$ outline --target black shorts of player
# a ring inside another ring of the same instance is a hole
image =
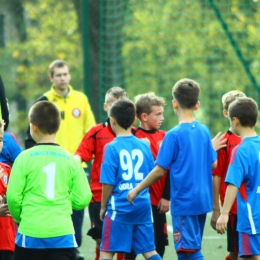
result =
[[[0,260],[13,260],[14,252],[7,250],[0,250]]]
[[[153,218],[154,222],[154,233],[156,249],[158,247],[163,247],[169,245],[168,240],[167,224],[166,219],[166,214],[159,214],[159,210],[158,210],[157,206],[152,205]]]
[[[231,214],[230,216],[229,214],[229,219],[227,225],[227,251],[230,252],[234,252],[238,253],[238,232],[236,231],[237,221],[237,215],[235,214]]]
[[[14,260],[48,260],[76,260],[76,248],[71,248],[51,249],[33,249],[20,247],[16,245],[15,248],[14,256]]]
[[[95,240],[97,239],[101,239],[102,233],[102,227],[103,223],[100,219],[101,202],[94,202],[94,203],[90,203],[88,207],[91,224],[91,228],[88,230],[87,234]]]

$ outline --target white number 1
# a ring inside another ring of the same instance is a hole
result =
[[[46,197],[49,199],[54,199],[54,194],[55,182],[56,168],[56,164],[53,162],[49,164],[42,169],[44,173],[46,173],[47,178],[46,179]]]

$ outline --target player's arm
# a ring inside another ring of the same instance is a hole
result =
[[[75,163],[74,174],[72,182],[72,187],[70,197],[72,204],[72,208],[76,210],[80,210],[85,208],[89,203],[92,197],[92,195],[89,184],[84,171],[80,163],[75,159],[73,162]]]
[[[219,193],[221,178],[219,176],[215,175],[213,175],[213,180],[212,178],[213,186],[213,211],[211,219],[211,226],[215,231],[216,229],[216,224],[218,217],[219,219],[220,214],[219,197]]]
[[[103,184],[102,187],[102,199],[101,204],[100,219],[103,221],[105,213],[107,208],[107,204],[110,197],[114,188],[114,186],[113,185]]]
[[[166,177],[164,191],[162,197],[159,202],[158,207],[160,215],[161,214],[165,213],[169,211],[170,199],[170,175],[169,171],[167,171],[167,175]]]
[[[231,184],[229,184],[226,191],[224,203],[221,214],[217,221],[216,228],[217,232],[221,234],[225,233],[225,230],[227,230],[227,225],[229,213],[232,206],[236,197],[238,189],[237,187]]]
[[[4,130],[6,130],[9,124],[9,111],[7,101],[5,94],[5,90],[4,83],[3,83],[1,75],[0,76],[0,99],[1,109],[2,119],[3,119],[5,123],[4,128]]]
[[[80,155],[76,154],[74,156],[78,161],[79,159],[80,163],[82,163],[82,159]]]
[[[227,158],[226,151],[225,149],[222,149],[218,151],[218,162],[217,166],[212,172],[213,176],[212,180],[213,188],[213,212],[211,220],[211,225],[214,230],[216,230],[216,224],[218,217],[219,219],[220,213],[219,196],[221,181],[222,178],[225,178],[226,172],[225,173],[226,170],[224,166],[226,163]]]
[[[133,204],[133,201],[138,195],[141,191],[150,186],[159,179],[163,176],[166,170],[160,166],[158,165],[156,165],[156,166],[147,176],[144,180],[140,183],[132,190],[128,193],[127,198],[129,202]]]

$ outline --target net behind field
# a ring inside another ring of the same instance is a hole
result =
[[[113,85],[117,85],[125,87],[130,97],[150,91],[166,98],[165,119],[163,128],[167,130],[177,123],[177,119],[173,114],[171,103],[172,98],[171,93],[172,87],[176,81],[184,77],[193,79],[199,82],[201,86],[201,106],[196,115],[199,120],[208,125],[212,132],[225,131],[228,127],[228,122],[222,115],[221,96],[226,92],[233,89],[241,90],[254,99],[259,100],[260,86],[259,88],[260,77],[258,72],[260,56],[259,49],[259,35],[260,31],[259,20],[259,3],[255,1],[217,1],[207,0],[162,1],[134,0],[123,1],[117,0],[102,0],[100,8],[100,93],[102,98],[107,89]]]

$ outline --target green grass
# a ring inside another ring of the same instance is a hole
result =
[[[226,235],[219,235],[211,228],[210,223],[211,214],[212,213],[208,214],[204,232],[202,248],[202,252],[205,260],[224,260],[227,253],[226,248]],[[95,256],[95,241],[88,236],[85,235],[90,226],[87,208],[85,211],[85,215],[83,231],[83,241],[81,246],[80,251],[85,257],[85,260],[94,260]],[[167,214],[167,221],[169,228],[168,234],[169,236],[169,246],[167,246],[165,251],[164,260],[177,260],[177,258],[174,247],[173,242],[173,235],[171,229],[171,216]],[[142,255],[140,255],[136,258],[139,260],[144,259]],[[116,257],[113,258],[116,259]]]

